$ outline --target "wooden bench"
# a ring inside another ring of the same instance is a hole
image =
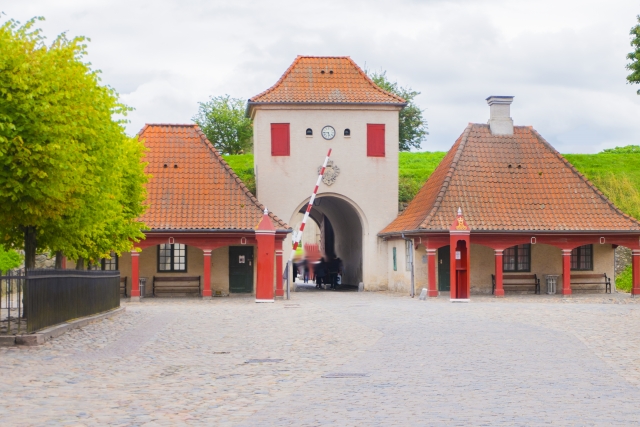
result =
[[[602,290],[604,284],[604,289],[605,293],[611,293],[611,279],[604,273],[602,274],[571,274],[570,278],[572,290],[581,291],[588,291],[590,290],[595,291]],[[578,287],[574,289],[574,285],[581,285]]]
[[[127,297],[127,278],[126,276],[120,278],[120,297]]]
[[[532,288],[535,294],[540,294],[540,280],[536,274],[519,275],[511,274],[503,274],[503,290],[525,290]],[[495,294],[496,282],[495,275],[492,274],[492,283],[493,285],[492,294]]]
[[[153,295],[155,296],[159,293],[181,293],[179,294],[188,293],[196,293],[200,296],[201,276],[153,276],[153,280],[152,284],[153,288]]]

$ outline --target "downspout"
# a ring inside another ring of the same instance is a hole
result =
[[[415,295],[414,274],[414,255],[413,240],[405,237],[404,233],[401,234],[402,239],[406,241],[411,243],[410,247],[411,247],[410,255],[411,271],[411,292],[410,294],[413,299]]]

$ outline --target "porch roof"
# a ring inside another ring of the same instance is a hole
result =
[[[537,132],[530,126],[515,126],[513,135],[493,135],[486,124],[469,124],[431,176],[402,214],[381,231],[379,235],[390,235],[413,231],[447,231],[455,218],[459,206],[472,231],[505,231],[574,232],[583,231],[640,232],[640,222],[621,211],[581,174]]]
[[[148,150],[144,161],[148,162],[144,171],[152,176],[147,185],[147,198],[148,210],[141,218],[153,231],[182,230],[205,231],[209,232],[223,230],[231,232],[246,231],[254,231],[262,219],[264,207],[253,195],[212,145],[196,124],[146,124],[138,135]],[[270,212],[269,216],[276,230],[286,230],[291,227]]]

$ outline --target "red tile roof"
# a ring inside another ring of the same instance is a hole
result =
[[[250,99],[248,104],[256,104],[311,103],[348,104],[389,104],[404,106],[407,101],[396,95],[385,91],[376,85],[360,68],[350,57],[324,57],[298,56],[292,64],[274,86]]]
[[[262,219],[264,207],[251,193],[211,144],[197,125],[157,124],[147,124],[138,135],[148,150],[144,159],[148,164],[144,171],[152,176],[147,185],[147,201],[149,208],[141,219],[153,230],[254,230]],[[270,214],[274,227],[281,230],[289,228],[283,221]]]
[[[384,229],[379,234],[391,234],[416,230],[435,231],[448,230],[460,206],[472,231],[580,231],[640,231],[640,222],[622,212],[531,127],[514,127],[514,135],[492,135],[488,125],[470,123],[440,164],[402,214]]]

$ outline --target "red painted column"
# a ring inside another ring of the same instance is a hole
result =
[[[636,249],[632,251],[632,295],[640,295],[640,250]]]
[[[62,261],[62,269],[66,269],[67,267],[67,257],[65,256],[63,256]]]
[[[131,275],[132,279],[131,288],[131,301],[140,301],[139,276],[139,252],[135,251],[131,251]]]
[[[276,248],[275,252],[276,256],[276,286],[275,297],[283,297],[284,295],[283,280],[282,275],[283,277],[283,258],[282,241],[278,241],[276,244]]]
[[[504,294],[503,281],[503,250],[495,250],[495,297],[504,297],[505,293]]]
[[[436,279],[436,258],[437,249],[427,249],[428,265],[428,297],[438,297],[438,293]]]
[[[563,263],[563,282],[562,295],[571,295],[572,292],[570,278],[571,280],[571,255],[572,249],[562,249]]]
[[[204,258],[203,286],[202,295],[203,299],[209,299],[212,297],[211,282],[211,254],[212,250],[210,249],[203,250]]]
[[[257,273],[256,302],[274,302],[274,285],[275,231],[267,210],[265,209],[264,214],[255,232],[257,243]]]

